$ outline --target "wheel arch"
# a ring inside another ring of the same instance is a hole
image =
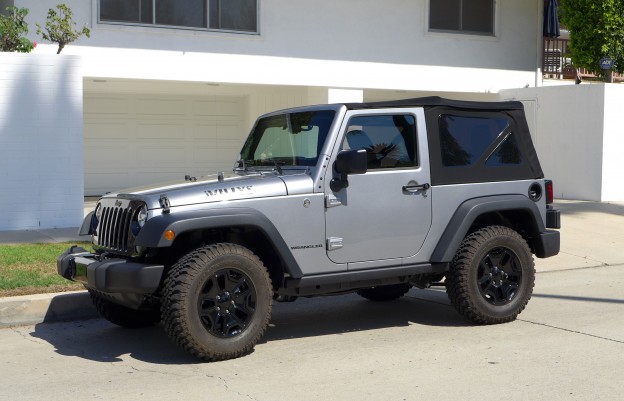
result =
[[[534,202],[522,195],[500,195],[475,198],[463,202],[456,210],[445,229],[431,257],[431,262],[442,263],[450,262],[455,254],[465,236],[481,228],[491,225],[502,225],[514,229],[526,240],[534,254],[539,247],[540,233],[545,230],[538,207]]]
[[[292,277],[299,278],[303,276],[301,269],[284,240],[277,229],[267,217],[254,209],[242,208],[221,208],[207,211],[203,210],[166,214],[154,217],[148,221],[137,237],[136,245],[148,248],[170,249],[170,251],[181,255],[197,246],[205,245],[211,242],[229,242],[238,244],[246,247],[260,257],[269,271],[272,279],[277,286],[283,278],[286,272]],[[163,235],[168,229],[176,233],[173,241],[167,240]]]

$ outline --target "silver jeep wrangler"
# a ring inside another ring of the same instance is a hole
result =
[[[155,187],[134,189],[104,196],[84,221],[80,234],[91,234],[94,254],[75,246],[59,256],[57,263],[59,275],[84,284],[101,316],[123,327],[139,327],[162,322],[169,336],[185,350],[204,360],[221,360],[245,355],[261,339],[270,321],[272,301],[291,301],[298,297],[355,292],[371,301],[389,301],[399,298],[413,286],[421,288],[444,284],[453,307],[463,316],[479,325],[513,321],[525,307],[533,291],[535,274],[533,254],[542,259],[559,253],[560,232],[560,214],[552,207],[553,183],[545,179],[528,130],[521,102],[464,102],[432,97],[387,102],[321,105],[280,111],[260,116],[244,145],[232,172],[182,180]]]

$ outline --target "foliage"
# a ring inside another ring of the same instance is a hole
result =
[[[596,74],[605,77],[605,72],[600,67],[600,58],[607,56],[614,60],[613,71],[620,73],[624,72],[624,0],[560,0],[561,15],[561,21],[570,31],[570,49],[573,63],[577,67],[583,67]]]
[[[90,38],[90,31],[85,24],[80,31],[75,30],[76,24],[73,20],[73,13],[67,5],[63,4],[60,4],[56,6],[57,11],[53,9],[49,9],[45,26],[45,32],[39,24],[37,24],[37,34],[42,35],[43,39],[51,42],[58,43],[58,49],[57,54],[60,54],[65,45],[73,42],[83,35]]]
[[[21,52],[26,53],[31,52],[36,45],[36,42],[33,42],[22,36],[28,34],[28,25],[25,20],[26,17],[29,11],[27,8],[17,8],[12,6],[6,7],[6,14],[0,13],[0,51],[5,52]]]

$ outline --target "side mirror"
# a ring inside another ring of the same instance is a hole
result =
[[[348,183],[347,176],[350,174],[363,174],[367,172],[367,153],[365,149],[355,149],[353,150],[345,150],[340,152],[337,156],[334,166],[335,170],[341,175],[340,178],[333,178],[330,182],[330,187],[332,191],[337,192],[348,187]]]

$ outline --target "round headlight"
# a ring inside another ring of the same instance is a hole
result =
[[[140,227],[143,227],[148,217],[148,211],[147,206],[144,205],[138,212],[137,217],[137,221]]]

